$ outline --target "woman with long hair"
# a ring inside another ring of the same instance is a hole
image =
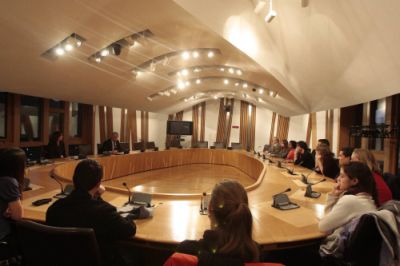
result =
[[[215,265],[229,261],[229,265],[241,265],[245,262],[255,262],[259,261],[259,246],[252,238],[252,233],[253,219],[248,204],[248,199],[247,194],[242,185],[235,181],[231,180],[223,180],[214,187],[209,204],[209,216],[211,224],[211,229],[204,232],[203,239],[196,241],[186,240],[179,245],[177,252],[186,253],[199,256],[199,265]]]
[[[293,162],[295,157],[296,148],[297,144],[297,142],[293,140],[290,140],[288,146],[289,150],[285,159],[290,162]]]
[[[65,157],[65,146],[63,140],[63,135],[61,131],[56,131],[51,134],[48,145],[47,146],[47,157],[50,158],[61,158]]]
[[[4,242],[8,243],[12,253],[16,254],[16,238],[13,232],[12,227],[13,221],[22,219],[23,214],[23,210],[21,202],[23,188],[25,168],[25,163],[26,159],[24,151],[18,148],[10,148],[6,149],[0,150],[0,225],[0,242]]]
[[[340,170],[338,165],[338,161],[334,158],[334,154],[330,151],[329,146],[325,145],[318,145],[316,149],[316,172],[317,172],[331,178],[336,178],[338,175]]]
[[[352,154],[351,159],[353,161],[358,161],[363,163],[366,164],[372,173],[375,181],[378,195],[379,202],[379,206],[392,199],[392,193],[391,191],[385,182],[381,174],[381,172],[378,164],[374,156],[369,150],[365,149],[355,149]]]
[[[335,186],[332,192],[328,194],[327,201],[327,205],[325,209],[325,216],[320,220],[319,225],[320,231],[330,233],[349,222],[354,218],[358,217],[365,213],[376,210],[378,203],[377,193],[374,179],[371,172],[367,166],[360,162],[350,162],[349,164],[342,166]]]

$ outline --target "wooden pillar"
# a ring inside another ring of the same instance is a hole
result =
[[[384,138],[384,167],[383,172],[389,172],[395,174],[397,170],[398,150],[398,139],[394,137]],[[386,98],[386,107],[385,120],[385,124],[393,125],[397,124],[395,120],[396,118],[395,109],[396,111],[396,101],[394,100],[396,96],[391,96]]]
[[[370,123],[370,102],[363,104],[363,114],[362,125],[369,125]],[[369,147],[369,138],[365,137],[362,137],[361,140],[361,148],[368,149]]]

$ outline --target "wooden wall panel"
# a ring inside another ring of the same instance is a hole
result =
[[[103,143],[106,139],[106,124],[105,111],[105,107],[103,106],[99,106],[99,122],[100,138],[100,142]]]
[[[200,137],[200,141],[204,141],[205,137],[205,128],[206,112],[206,102],[202,102],[201,105],[201,124]]]
[[[113,130],[113,111],[112,107],[107,106],[106,109],[106,128],[107,130],[106,135],[106,139],[111,138]]]
[[[273,112],[271,124],[270,137],[269,144],[272,145],[274,136],[275,128],[276,114],[277,113]]]

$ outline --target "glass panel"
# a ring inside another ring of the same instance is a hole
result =
[[[63,109],[64,107],[64,101],[50,100],[49,103],[50,108]]]
[[[0,138],[5,138],[6,136],[6,103],[7,93],[3,92],[0,92]]]
[[[64,115],[61,113],[49,113],[49,132],[50,136],[53,132],[57,131],[59,131],[63,132]]]
[[[81,135],[81,109],[82,109],[80,104],[76,103],[71,103],[70,108],[71,117],[70,118],[70,125],[69,129],[70,133],[70,137],[80,137]]]
[[[375,114],[375,118],[374,120],[375,124],[384,124],[385,122],[386,104],[386,99],[384,98],[377,101],[377,108]],[[374,149],[377,150],[383,150],[384,148],[384,138],[376,138],[375,141],[375,145]]]
[[[40,126],[42,102],[40,98],[28,96],[21,96],[21,114],[20,118],[21,126],[21,131],[20,140],[23,141],[40,140]]]

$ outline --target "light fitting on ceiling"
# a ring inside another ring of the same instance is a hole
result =
[[[91,61],[95,61],[96,63],[100,63],[104,57],[111,55],[119,56],[121,53],[124,47],[136,47],[139,42],[144,43],[146,43],[149,38],[153,36],[153,34],[150,30],[146,29],[146,30],[134,33],[118,40],[103,48],[91,55],[88,59]]]
[[[243,70],[237,67],[226,65],[196,65],[198,66],[194,66],[187,68],[179,69],[168,73],[169,77],[175,75],[179,77],[184,76],[188,76],[188,75],[193,73],[197,73],[208,70],[218,70],[221,72],[228,72],[229,74],[241,76],[243,74]]]
[[[273,9],[272,4],[272,0],[270,0],[269,5],[269,7],[267,15],[266,15],[264,20],[268,23],[269,23],[277,16],[277,12],[274,10]]]
[[[255,13],[257,14],[261,13],[262,9],[266,6],[266,0],[258,0],[258,1],[254,10]]]
[[[74,48],[79,48],[86,39],[79,35],[75,33],[72,33],[72,34],[65,38],[60,42],[55,45],[43,53],[41,56],[51,60],[54,60],[74,50]]]

